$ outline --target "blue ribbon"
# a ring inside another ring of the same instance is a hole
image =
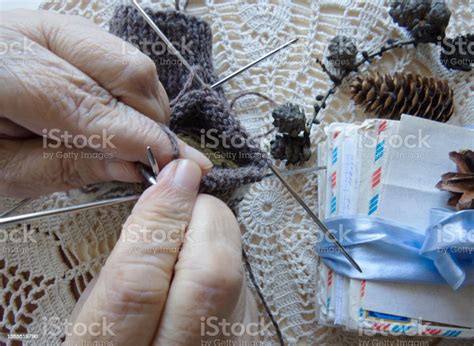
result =
[[[467,210],[454,213],[445,209],[432,209],[431,214],[431,225],[423,235],[415,229],[402,224],[376,217],[362,216],[329,218],[325,222],[328,227],[346,248],[362,268],[363,274],[356,271],[332,243],[325,239],[316,246],[316,251],[322,258],[325,264],[337,273],[356,279],[431,284],[449,284],[454,290],[462,286],[474,284],[474,210]]]

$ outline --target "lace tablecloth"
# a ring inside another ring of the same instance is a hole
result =
[[[226,84],[225,90],[230,100],[243,91],[263,92],[279,103],[290,101],[303,106],[309,118],[312,114],[312,105],[317,94],[328,89],[330,82],[314,60],[324,56],[327,41],[338,33],[353,37],[360,50],[376,49],[389,38],[407,38],[407,33],[395,25],[388,14],[387,4],[380,0],[367,1],[349,0],[304,1],[296,0],[223,1],[205,0],[203,4],[190,3],[187,12],[204,18],[212,26],[215,66],[219,75],[223,76],[294,37],[300,37],[298,44],[267,60]],[[104,262],[118,237],[122,224],[130,211],[130,206],[117,206],[33,223],[26,226],[34,231],[36,242],[20,243],[7,243],[0,253],[0,272],[4,284],[1,307],[3,312],[1,341],[8,342],[4,333],[48,334],[48,343],[58,342],[61,332],[56,328],[45,328],[65,321],[72,310],[77,298]],[[254,273],[265,297],[282,330],[286,344],[353,344],[363,339],[356,334],[318,325],[316,318],[317,262],[312,246],[315,236],[315,227],[279,182],[271,177],[243,189],[236,195],[240,202],[235,208],[242,227],[244,246],[248,252]],[[461,124],[472,123],[474,118],[474,73],[449,72],[438,61],[439,47],[421,46],[416,50],[392,51],[366,69],[385,72],[410,71],[447,79],[455,94],[456,111],[450,122]],[[52,0],[43,2],[42,8],[69,14],[82,15],[105,27],[118,0]],[[328,101],[328,107],[319,114],[320,126],[314,127],[311,135],[313,146],[323,137],[323,126],[335,121],[356,121],[364,119],[364,115],[350,100],[346,84]],[[254,97],[247,97],[238,101],[234,109],[250,135],[261,135],[273,127],[268,102]],[[448,36],[473,32],[474,1],[464,0],[447,2],[452,12]],[[317,196],[316,173],[290,176],[289,181],[314,210]],[[57,193],[33,202],[18,212],[25,212],[74,204],[73,198],[63,193]],[[174,8],[174,1],[145,0],[141,4],[158,8]],[[4,210],[14,204],[15,200],[1,199],[0,209]],[[262,146],[268,151],[271,135],[262,140]],[[314,157],[305,166],[311,167],[316,163]],[[376,343],[386,340],[377,336]]]

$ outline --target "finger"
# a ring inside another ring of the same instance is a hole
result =
[[[157,157],[158,164],[162,167],[175,158],[176,149],[170,137],[161,125],[132,108],[117,100],[93,80],[74,67],[36,45],[37,64],[24,65],[20,70],[16,65],[5,71],[0,68],[0,79],[5,79],[6,83],[0,83],[0,109],[3,115],[20,126],[38,135],[65,142],[65,134],[70,140],[84,135],[87,140],[98,139],[98,143],[93,146],[89,144],[92,149],[105,153],[109,153],[122,160],[147,162],[146,147],[150,146]],[[178,140],[180,158],[194,159],[205,173],[212,167],[212,163],[203,154]],[[18,102],[19,95],[28,102]]]
[[[115,345],[131,344],[139,340],[141,344],[149,344],[156,330],[167,295],[178,251],[181,245],[182,232],[188,225],[199,186],[201,175],[199,167],[190,160],[177,160],[169,164],[159,174],[157,184],[145,191],[125,224],[120,238],[102,270],[96,284],[82,308],[76,322],[88,324],[106,322],[113,325],[112,329],[115,335],[111,340]],[[89,335],[81,337],[75,334],[72,340],[91,341],[101,340],[101,338]]]
[[[0,117],[0,138],[8,138],[12,139],[15,138],[29,138],[36,137],[36,135],[30,131],[16,124],[10,120],[2,117]]]
[[[67,148],[63,145],[54,148],[44,149],[43,140],[38,138],[26,140],[12,140],[4,139],[0,140],[0,174],[2,178],[0,184],[0,195],[22,198],[33,197],[57,191],[63,191],[94,183],[106,181],[139,182],[144,180],[138,173],[134,163],[118,160],[111,156],[106,156],[87,148],[83,149]]]
[[[97,282],[100,273],[92,279],[87,285],[84,291],[83,291],[75,305],[73,310],[69,318],[69,320],[73,323],[76,321],[83,307],[85,302],[86,302],[90,295]]]
[[[22,34],[27,36],[86,74],[111,93],[116,98],[156,121],[168,124],[170,115],[169,101],[165,91],[159,80],[156,67],[152,60],[129,43],[111,34],[84,18],[75,16],[67,16],[43,11],[39,17],[37,13],[32,14],[28,11],[20,11],[14,17],[16,21],[8,24],[21,29]]]
[[[158,331],[154,341],[154,345],[165,345],[169,344],[182,345],[192,344],[202,339],[201,328],[204,319],[208,317],[216,318],[220,321],[244,320],[238,315],[245,312],[245,308],[239,308],[239,304],[244,304],[246,290],[241,255],[240,230],[234,215],[223,202],[209,195],[199,195],[194,208],[191,220],[179,259],[175,267],[175,273]]]

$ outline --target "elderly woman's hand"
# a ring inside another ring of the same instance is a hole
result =
[[[224,203],[209,195],[197,195],[201,173],[199,167],[191,160],[177,160],[167,165],[159,175],[157,184],[145,191],[124,226],[120,237],[99,276],[89,285],[76,306],[69,329],[66,333],[66,342],[86,344],[108,340],[115,345],[214,345],[237,339],[251,341],[258,340],[269,326],[259,323],[257,308],[251,292],[247,289],[241,254],[240,231],[234,216]]]
[[[170,114],[168,98],[159,80],[154,63],[146,56],[129,44],[110,34],[83,18],[60,15],[39,11],[0,12],[0,177],[0,195],[27,197],[102,181],[112,180],[135,182],[142,180],[135,170],[134,161],[146,162],[145,146],[150,145],[157,155],[158,163],[163,166],[172,159],[172,148],[169,140],[158,123],[168,123]],[[179,141],[181,157],[195,160],[204,171],[211,167],[210,161],[198,151]],[[50,137],[49,143],[41,137]]]

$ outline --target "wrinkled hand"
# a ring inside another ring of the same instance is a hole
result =
[[[83,18],[56,14],[42,11],[21,11],[0,12],[0,177],[0,195],[27,197],[102,181],[115,180],[129,182],[137,182],[143,180],[137,173],[133,162],[140,161],[146,163],[145,147],[149,144],[156,154],[160,168],[172,159],[172,152],[170,141],[157,123],[168,123],[170,114],[169,101],[159,80],[155,65],[150,59],[131,45],[110,34]],[[212,164],[202,154],[180,142],[181,156],[196,161],[205,172]],[[48,136],[52,142],[46,144],[40,136]],[[82,139],[86,139],[88,146],[84,149]],[[92,155],[97,153],[108,154],[102,156]],[[100,160],[91,157],[106,158]]]
[[[265,327],[259,329],[256,304],[251,292],[247,288],[241,257],[241,248],[239,227],[232,213],[224,203],[210,195],[197,195],[201,173],[199,167],[191,160],[177,160],[167,165],[159,175],[157,184],[145,191],[124,226],[120,237],[99,276],[93,280],[81,297],[73,313],[70,331],[65,342],[75,342],[83,344],[95,341],[110,341],[115,345],[202,345],[204,341],[236,339],[250,341],[258,339]],[[251,334],[240,335],[243,325]],[[93,330],[85,334],[86,329]],[[187,228],[184,236],[182,231]]]

